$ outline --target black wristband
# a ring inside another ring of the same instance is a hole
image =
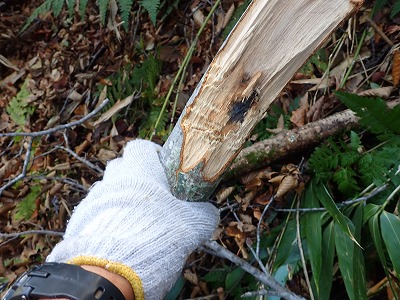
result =
[[[44,298],[66,298],[76,300],[126,300],[124,296],[118,288],[111,282],[105,278],[95,273],[87,271],[79,266],[61,263],[46,263],[35,267],[23,274],[10,288],[4,296],[3,300],[26,300]]]

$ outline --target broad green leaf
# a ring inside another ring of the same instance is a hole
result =
[[[355,295],[355,299],[366,299],[366,280],[365,267],[365,263],[363,255],[363,248],[356,246],[354,246],[353,259],[354,285]],[[361,240],[361,231],[363,223],[363,212],[364,208],[363,204],[358,204],[352,218],[353,223],[355,228],[354,235],[357,240]]]
[[[277,250],[277,255],[274,266],[274,270],[283,264],[286,260],[291,252],[292,248],[295,243],[296,237],[296,224],[295,220],[290,220],[287,225],[284,232],[281,240]]]
[[[373,204],[367,204],[364,209],[363,218],[363,225],[365,225],[369,220],[372,216],[373,216],[379,211],[380,207],[380,206]]]
[[[370,218],[368,223],[372,238],[382,265],[387,278],[388,278],[390,286],[394,294],[396,293],[392,285],[392,282],[391,277],[389,273],[384,250],[382,240],[379,224],[380,214],[375,214],[374,216]]]
[[[355,261],[359,261],[363,258],[359,256],[358,247],[349,236],[349,235],[342,230],[341,225],[340,227],[336,222],[334,226],[335,241],[336,251],[338,258],[339,268],[342,275],[343,279],[348,295],[351,300],[359,300],[366,299],[366,293],[365,286],[360,286],[361,282],[364,282],[363,278],[360,278],[360,270],[355,268]],[[354,248],[358,248],[357,250]]]
[[[380,217],[380,219],[382,236],[388,253],[391,260],[394,268],[397,274],[400,274],[400,221],[399,217],[393,214],[383,211]]]
[[[320,294],[319,286],[321,270],[322,260],[322,243],[321,218],[322,212],[315,212],[306,214],[303,218],[304,222],[304,228],[305,238],[307,242],[308,248],[308,253],[311,265],[312,272],[315,285],[316,285],[317,293]],[[305,208],[320,207],[319,202],[315,195],[313,194],[313,190],[312,188],[313,182],[311,182],[304,195],[303,202]]]
[[[330,299],[330,294],[332,285],[333,277],[333,269],[335,248],[334,231],[334,221],[331,221],[325,229],[323,234],[322,249],[322,271],[320,276],[318,285],[319,289],[319,299],[324,300]]]
[[[331,197],[325,185],[319,182],[316,184],[314,180],[313,188],[313,192],[318,198],[321,203],[325,207],[336,223],[350,238],[352,240],[358,245],[359,245],[355,238],[354,239],[353,233],[354,227],[352,223],[346,216],[341,213],[336,204]]]
[[[351,300],[355,300],[354,297],[353,260],[352,255],[353,254],[354,244],[348,236],[344,232],[342,228],[336,223],[334,226],[336,253],[337,253],[339,266],[348,295]]]
[[[236,285],[240,282],[241,278],[244,276],[245,272],[244,270],[240,268],[237,268],[227,274],[225,282],[225,289],[228,290],[232,289]]]
[[[380,231],[379,220],[380,215],[379,214],[375,214],[374,216],[370,218],[368,223],[372,239],[377,250],[378,255],[382,264],[384,267],[385,272],[387,272],[387,266],[385,254],[383,246],[382,239]],[[388,275],[388,273],[385,274]]]

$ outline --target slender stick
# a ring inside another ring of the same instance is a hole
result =
[[[54,127],[46,130],[35,132],[22,132],[4,133],[0,133],[0,137],[12,137],[21,136],[36,137],[54,133],[55,132],[75,126],[80,125],[94,116],[106,106],[109,101],[109,99],[105,99],[102,103],[91,112],[82,118],[76,121]]]
[[[268,273],[264,273],[259,270],[248,263],[214,241],[209,241],[204,245],[215,252],[214,254],[223,258],[227,259],[255,277],[258,280],[273,289],[277,293],[279,294],[279,297],[289,300],[299,300],[303,298],[293,293],[281,285]]]

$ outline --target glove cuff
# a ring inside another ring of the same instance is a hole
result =
[[[105,269],[111,272],[119,275],[125,278],[131,285],[135,296],[135,300],[145,300],[144,294],[144,290],[142,282],[139,276],[129,267],[121,263],[115,262],[100,258],[91,256],[78,256],[68,261],[68,263],[81,266],[82,265],[86,265],[100,267]]]

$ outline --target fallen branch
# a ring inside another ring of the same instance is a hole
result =
[[[29,140],[25,154],[25,157],[23,165],[22,172],[17,176],[1,187],[0,188],[0,196],[2,195],[3,191],[17,182],[25,177],[27,173],[27,169],[29,164],[31,151],[32,149],[33,138],[29,138]]]
[[[274,162],[285,158],[293,154],[301,152],[302,150],[309,149],[318,144],[324,139],[343,131],[358,127],[359,119],[352,111],[348,109],[323,119],[309,123],[301,127],[295,128],[278,134],[266,140],[258,142],[253,145],[242,150],[224,176],[222,181],[226,181],[267,166]],[[400,104],[400,100],[388,101],[388,107],[391,108]]]
[[[22,132],[4,133],[0,133],[0,137],[15,137],[20,136],[29,137],[29,140],[25,156],[22,172],[17,176],[1,187],[0,188],[0,195],[2,195],[3,191],[17,182],[22,179],[26,177],[27,173],[27,169],[29,164],[31,151],[32,147],[33,139],[35,137],[51,134],[55,132],[76,126],[81,124],[88,120],[94,116],[105,107],[105,106],[109,101],[109,99],[105,99],[102,103],[91,112],[82,118],[76,121],[54,127],[46,130],[35,132],[28,132],[30,133]],[[82,162],[98,172],[102,174],[103,170],[80,157],[76,155],[73,151],[61,146],[56,146],[66,151]]]
[[[102,103],[91,112],[82,118],[76,121],[61,125],[46,130],[35,132],[22,132],[4,133],[0,133],[0,137],[15,137],[19,136],[36,137],[51,134],[55,132],[76,126],[81,124],[92,118],[94,116],[106,106],[109,101],[109,99],[105,99]]]
[[[29,231],[24,231],[13,233],[0,233],[0,238],[12,238],[19,237],[23,235],[34,234],[41,234],[48,235],[61,236],[65,233],[63,232],[47,230],[27,230]]]
[[[293,293],[278,283],[270,274],[262,272],[248,263],[231,252],[214,241],[210,241],[205,244],[205,246],[213,251],[213,254],[222,258],[227,259],[255,277],[258,280],[262,283],[273,289],[275,293],[279,295],[279,297],[289,300],[298,300],[305,299]]]

